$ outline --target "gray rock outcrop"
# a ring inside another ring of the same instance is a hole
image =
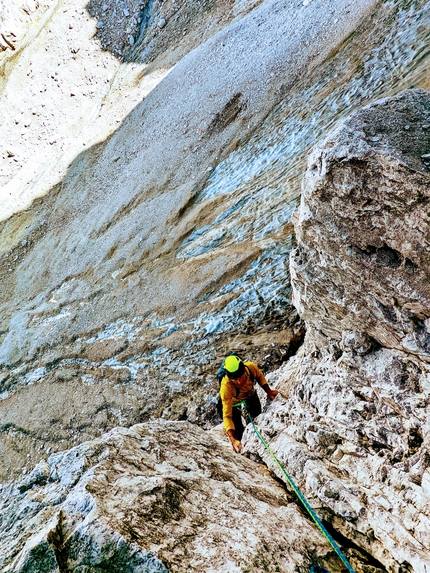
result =
[[[430,363],[430,222],[428,208],[430,201],[429,179],[430,149],[430,105],[428,92],[409,90],[392,99],[384,100],[363,109],[328,135],[322,144],[311,155],[303,184],[302,200],[296,228],[299,246],[290,260],[295,305],[306,322],[328,337],[338,342],[342,350],[365,354],[372,344],[371,339],[383,347],[413,354]]]
[[[298,355],[268,377],[289,398],[277,398],[258,419],[259,428],[340,544],[357,573],[429,573],[430,565],[430,216],[430,97],[427,91],[412,89],[366,107],[344,119],[327,135],[334,123],[368,102],[413,86],[430,89],[430,3],[426,0],[331,0],[0,0],[0,118],[4,132],[0,161],[0,570],[7,573],[132,572],[145,573],[294,571],[304,573],[316,562],[338,573],[342,565],[288,493],[261,465],[234,454],[189,421],[207,428],[217,422],[215,372],[221,356],[234,348],[268,372],[294,354],[308,332]],[[246,454],[254,460],[272,461],[248,427],[244,438]],[[300,185],[310,148],[321,139],[310,158],[294,232],[291,216],[300,201]]]
[[[0,428],[0,480],[29,467],[41,457],[41,451],[65,449],[101,434],[118,425],[131,425],[156,417],[211,423],[216,414],[213,404],[217,391],[214,367],[233,337],[257,359],[268,360],[280,348],[280,362],[300,340],[303,332],[289,298],[288,254],[292,245],[291,204],[285,209],[285,194],[296,202],[299,193],[284,179],[285,143],[285,121],[291,109],[287,92],[307,71],[316,70],[378,4],[377,0],[338,0],[328,9],[318,1],[306,5],[290,0],[267,0],[263,2],[176,2],[182,8],[160,29],[167,46],[183,46],[169,62],[180,60],[169,74],[158,59],[151,63],[157,77],[149,76],[143,62],[121,63],[98,45],[95,20],[89,16],[87,0],[62,1],[28,48],[23,40],[20,56],[4,64],[5,89],[1,107],[5,110],[5,146],[20,140],[17,154],[3,158],[2,218],[24,209],[0,224]],[[184,46],[178,22],[187,5],[204,6],[198,17],[206,39],[206,21],[219,16],[213,35],[198,46],[198,33]],[[269,126],[260,140],[263,119],[284,98],[282,113],[274,119],[279,141],[267,145],[264,138],[275,131]],[[34,89],[41,84],[31,98],[31,106],[15,96],[29,80]],[[107,18],[99,32],[106,39],[107,27],[118,21]],[[416,35],[422,17],[418,11],[412,33]],[[255,140],[248,150],[245,142],[255,132]],[[103,3],[91,2],[98,15]],[[130,12],[134,1],[120,4]],[[172,8],[173,2],[163,2],[163,11]],[[256,161],[250,169],[247,153]],[[214,9],[224,5],[223,16]]]
[[[327,565],[332,559],[330,548],[318,531],[298,510],[282,487],[274,482],[264,467],[233,453],[201,429],[186,422],[160,422],[113,429],[101,438],[50,457],[48,465],[39,466],[12,491],[4,492],[0,514],[0,567],[3,573],[62,573],[69,571],[88,573],[101,570],[119,573],[171,573],[190,572],[221,573],[275,571],[292,573],[298,566],[306,570],[312,564]]]
[[[430,94],[422,90],[408,90],[392,98],[381,100],[360,110],[336,126],[311,155],[304,181],[300,208],[294,221],[299,245],[290,258],[294,302],[307,325],[306,341],[299,354],[277,374],[279,387],[291,393],[288,405],[274,404],[270,415],[261,416],[261,427],[269,432],[276,451],[315,504],[324,506],[323,514],[348,537],[391,571],[428,572],[430,565],[430,408],[430,243],[429,239],[430,175],[428,158],[430,151]],[[256,448],[257,442],[250,434],[248,448]]]

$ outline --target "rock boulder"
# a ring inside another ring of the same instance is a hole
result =
[[[118,573],[219,572],[229,573],[270,571],[293,572],[300,566],[306,571],[312,563],[329,566],[330,548],[318,531],[300,512],[281,485],[277,484],[264,467],[244,457],[236,455],[203,430],[186,422],[156,422],[126,428],[116,428],[101,438],[51,456],[48,464],[36,468],[12,490],[4,491],[0,515],[0,566],[3,573],[62,573],[66,571],[85,573],[102,570]]]
[[[423,90],[408,90],[391,99],[385,99],[362,109],[332,131],[311,155],[303,185],[302,201],[296,227],[299,246],[291,258],[295,305],[304,319],[324,334],[348,348],[362,353],[369,347],[369,338],[385,347],[408,352],[430,362],[430,216],[428,210],[430,199],[430,95]]]

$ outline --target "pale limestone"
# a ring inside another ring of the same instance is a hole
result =
[[[185,422],[155,422],[126,428],[117,428],[99,439],[50,457],[48,477],[45,467],[38,467],[12,491],[4,492],[0,512],[0,565],[3,573],[57,572],[63,570],[91,571],[96,566],[117,573],[129,571],[145,573],[190,572],[232,573],[246,570],[250,573],[266,570],[293,573],[299,564],[308,567],[312,564],[328,565],[325,558],[330,552],[330,546],[290,501],[284,489],[273,481],[265,468],[230,451],[202,430]],[[41,474],[45,475],[45,483],[39,480]]]
[[[340,122],[312,152],[304,180],[301,206],[294,221],[299,245],[290,258],[294,301],[308,328],[303,348],[278,374],[277,386],[290,396],[287,403],[276,402],[259,420],[259,426],[269,437],[274,449],[315,506],[323,505],[322,514],[392,571],[410,570],[425,573],[430,569],[430,499],[429,495],[430,441],[430,332],[426,325],[430,314],[429,236],[430,172],[420,157],[429,152],[430,142],[424,131],[430,116],[430,94],[422,90],[407,90],[398,96],[373,103]],[[248,430],[247,448],[254,450],[259,442]]]

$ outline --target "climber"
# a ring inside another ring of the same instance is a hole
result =
[[[252,417],[258,416],[261,412],[261,404],[253,384],[256,380],[272,401],[279,392],[270,388],[262,372],[254,362],[250,361],[245,362],[238,356],[233,354],[226,357],[217,375],[220,381],[220,399],[218,403],[218,410],[223,419],[224,427],[230,439],[233,449],[236,453],[240,453],[242,448],[241,440],[244,430],[239,403],[245,400],[247,409]]]

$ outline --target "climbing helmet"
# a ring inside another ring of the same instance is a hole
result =
[[[238,379],[243,375],[245,371],[245,367],[243,362],[238,356],[234,355],[230,355],[225,358],[224,364],[224,368],[228,377],[232,380]]]

